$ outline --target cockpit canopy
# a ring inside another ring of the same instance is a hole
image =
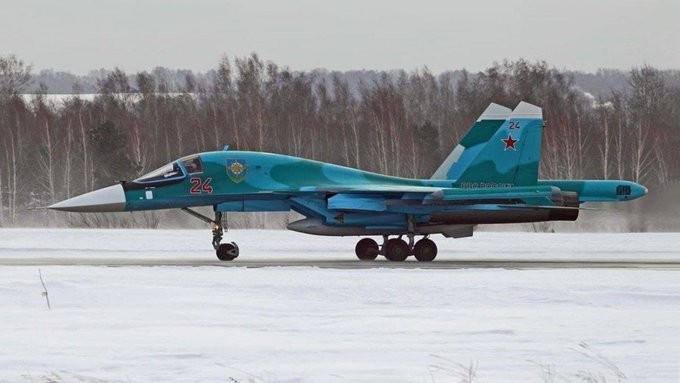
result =
[[[188,174],[198,174],[203,172],[203,167],[201,159],[198,155],[191,156],[185,157],[179,160],[182,164]]]
[[[187,156],[144,175],[134,180],[133,182],[143,184],[152,184],[156,185],[177,182],[185,178],[187,174],[198,174],[203,172],[203,166],[199,155],[193,155],[191,156]]]
[[[184,173],[177,162],[173,162],[153,171],[134,180],[134,182],[143,183],[149,183],[153,182],[170,180],[184,177]]]

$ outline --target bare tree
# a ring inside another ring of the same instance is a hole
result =
[[[666,122],[668,93],[660,72],[653,68],[646,66],[631,71],[631,93],[628,98],[629,107],[632,115],[632,124],[630,128],[632,149],[632,177],[637,182],[646,181],[655,170],[654,162],[655,158],[654,151],[661,144],[661,140],[664,136],[663,127]]]
[[[601,130],[601,135],[598,141],[598,148],[600,156],[601,173],[603,179],[609,179],[609,173],[611,154],[610,156],[612,136],[610,125],[610,104],[605,103],[600,99],[597,104],[598,123]]]
[[[31,80],[31,66],[26,64],[14,55],[9,55],[7,56],[0,56],[0,94],[7,96],[16,96],[22,93],[25,87]]]

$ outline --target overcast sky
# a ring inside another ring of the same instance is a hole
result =
[[[14,53],[37,69],[50,68],[83,74],[92,69],[120,67],[127,71],[149,70],[156,66],[201,70],[213,68],[223,54],[241,56],[256,52],[263,58],[294,69],[413,69],[426,66],[436,72],[451,69],[479,70],[505,58],[544,59],[555,67],[592,71],[602,67],[626,69],[646,63],[662,68],[680,68],[680,0],[607,0],[513,1],[503,0],[433,1],[427,0],[395,1],[347,0],[338,1],[306,0],[294,1],[272,0],[227,1],[221,0],[9,0],[0,6],[0,54]]]

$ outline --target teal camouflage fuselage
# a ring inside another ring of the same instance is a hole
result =
[[[123,184],[126,211],[178,208],[211,205],[218,211],[230,212],[281,211],[294,210],[308,217],[320,219],[323,224],[334,226],[361,226],[375,230],[385,229],[391,232],[400,232],[408,229],[408,215],[412,216],[416,225],[469,224],[531,221],[536,217],[559,219],[572,217],[579,210],[566,210],[561,192],[572,192],[583,196],[579,202],[593,201],[610,202],[636,198],[644,194],[644,189],[635,183],[624,181],[538,181],[529,186],[498,186],[492,182],[479,182],[472,186],[461,186],[457,180],[413,179],[388,176],[332,164],[283,155],[255,152],[229,151],[217,151],[186,157],[175,162],[181,172],[170,179],[145,181],[145,177]],[[190,173],[183,163],[189,161],[200,161],[202,166],[199,172]],[[622,188],[629,189],[630,193],[621,193]]]

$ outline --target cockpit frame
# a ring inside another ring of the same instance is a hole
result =
[[[131,181],[123,181],[122,183],[125,190],[141,189],[152,188],[169,185],[181,182],[186,179],[188,175],[191,175],[203,173],[203,165],[199,155],[191,155],[176,160]]]

